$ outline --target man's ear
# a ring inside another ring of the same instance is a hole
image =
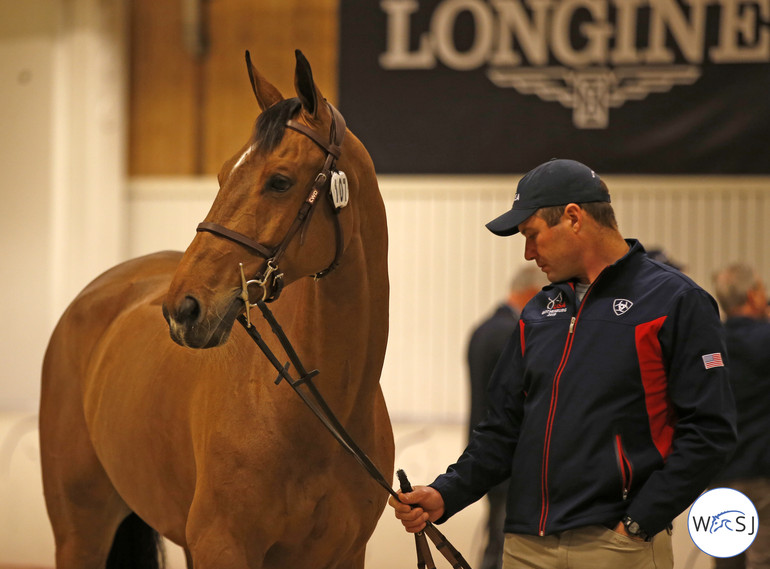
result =
[[[561,219],[569,221],[571,227],[574,232],[578,232],[582,227],[584,215],[585,213],[579,205],[575,203],[571,203],[564,207],[565,209]]]

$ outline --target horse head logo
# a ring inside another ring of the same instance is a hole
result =
[[[744,513],[738,510],[728,510],[715,515],[713,518],[710,533],[714,533],[723,528],[727,529],[729,531],[736,531],[732,526],[732,524],[737,523],[737,518],[740,516],[744,516]]]

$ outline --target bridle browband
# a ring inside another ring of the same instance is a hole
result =
[[[345,120],[336,108],[324,100],[331,113],[332,118],[328,143],[312,129],[292,119],[288,120],[284,126],[308,137],[327,154],[322,169],[317,175],[307,196],[283,239],[274,247],[269,247],[243,234],[216,223],[205,221],[196,226],[198,232],[209,232],[237,243],[255,252],[266,260],[263,266],[253,279],[247,281],[243,275],[242,264],[241,269],[244,301],[247,307],[247,316],[251,305],[248,298],[248,285],[255,284],[263,289],[262,301],[269,302],[278,299],[283,287],[283,273],[279,271],[278,264],[290,243],[297,233],[304,229],[310,218],[318,197],[329,187],[327,194],[332,200],[332,204],[336,243],[335,256],[331,264],[325,269],[312,275],[315,279],[323,278],[336,268],[339,264],[343,248],[343,237],[341,224],[338,215],[344,204],[340,205],[331,197],[331,181],[336,162],[341,154],[341,148],[346,130]]]

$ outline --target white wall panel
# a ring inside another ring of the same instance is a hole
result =
[[[521,237],[499,238],[487,231],[483,224],[509,208],[519,176],[429,177],[381,176],[380,183],[388,215],[390,250],[391,311],[390,338],[382,379],[383,387],[393,418],[400,421],[439,422],[462,422],[467,415],[468,395],[465,349],[470,330],[503,298],[511,275],[524,263]],[[756,265],[770,283],[770,230],[766,221],[770,216],[770,178],[632,177],[606,175],[622,234],[640,239],[648,248],[661,247],[675,260],[685,265],[685,272],[710,291],[713,270],[737,259]],[[193,237],[196,224],[204,217],[216,192],[216,180],[207,178],[191,180],[136,180],[131,184],[129,218],[131,256],[168,248],[184,249]]]
[[[381,186],[388,213],[390,247],[389,262],[391,285],[391,333],[382,382],[393,415],[399,419],[426,421],[458,421],[465,416],[468,393],[465,354],[468,336],[474,324],[490,311],[504,295],[511,275],[523,262],[523,243],[517,240],[496,238],[483,227],[485,223],[510,206],[516,180],[505,177],[474,178],[424,177],[407,179],[382,176]]]
[[[129,258],[164,250],[184,250],[195,236],[197,224],[204,219],[217,193],[218,185],[215,177],[180,179],[148,178],[131,182],[127,217],[129,226],[127,244]]]
[[[123,90],[126,83],[122,36],[125,4],[121,1],[77,0],[56,3],[48,0],[0,0],[0,123],[4,127],[0,145],[0,168],[4,176],[0,197],[3,225],[0,236],[3,253],[3,294],[0,298],[0,312],[11,325],[0,328],[0,410],[35,410],[38,405],[41,362],[51,330],[68,303],[87,282],[120,258],[123,252],[124,170],[122,161],[125,126],[123,118]]]

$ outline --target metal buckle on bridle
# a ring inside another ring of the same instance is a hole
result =
[[[259,303],[251,303],[249,297],[249,285],[253,284],[258,286],[263,290],[261,301],[266,303],[269,299],[268,288],[268,280],[272,275],[273,284],[278,280],[283,278],[283,273],[278,273],[273,276],[278,270],[277,266],[273,264],[273,259],[266,260],[266,266],[261,279],[257,278],[246,280],[243,263],[239,263],[242,289],[239,296],[243,300],[245,307],[246,328],[251,327],[250,311],[252,307],[257,307]]]

